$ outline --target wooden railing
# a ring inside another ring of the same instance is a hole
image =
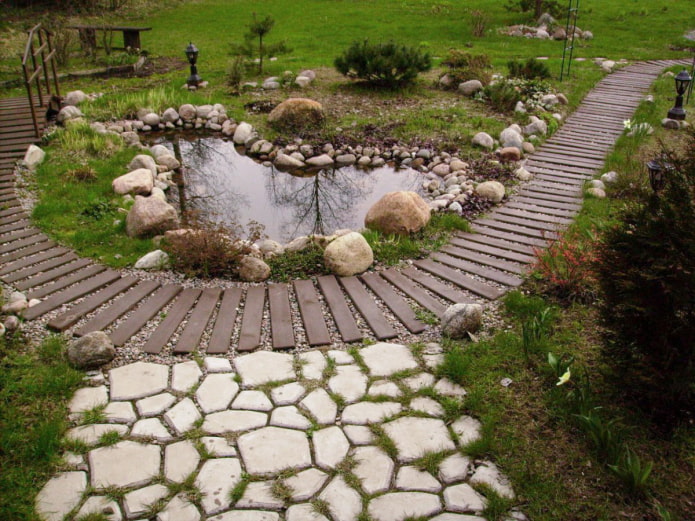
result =
[[[22,61],[23,74],[36,137],[39,138],[41,132],[36,113],[37,108],[34,97],[38,97],[38,107],[42,108],[46,107],[52,95],[60,96],[58,79],[54,57],[56,53],[51,44],[51,33],[38,24],[30,30]],[[32,84],[35,84],[36,93],[33,92]],[[53,84],[54,92],[51,91],[51,79]],[[45,89],[45,94],[42,86],[42,76]]]

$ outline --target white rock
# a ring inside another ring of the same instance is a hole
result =
[[[242,469],[238,459],[234,458],[221,458],[207,460],[203,465],[195,481],[195,484],[202,494],[201,505],[208,516],[228,509],[231,505],[230,493],[241,480]]]
[[[412,466],[404,466],[399,470],[396,481],[396,487],[398,490],[411,491],[418,491],[438,493],[442,487],[438,480],[426,471],[422,471]]]
[[[443,483],[448,484],[458,481],[462,481],[467,477],[470,464],[470,459],[460,454],[456,453],[443,460],[439,467],[439,478]]]
[[[279,510],[283,508],[284,502],[273,495],[272,488],[272,482],[252,482],[247,485],[243,495],[235,505],[238,508],[251,508],[275,510]]]
[[[515,495],[510,482],[506,476],[502,475],[496,465],[491,462],[486,462],[478,467],[470,480],[471,485],[480,484],[484,484],[490,487],[501,496],[508,499],[514,499]]]
[[[355,365],[346,365],[336,367],[336,375],[330,378],[328,384],[330,391],[343,397],[346,403],[352,403],[363,397],[367,388],[368,379],[361,371],[359,367]]]
[[[117,502],[105,496],[90,496],[81,507],[77,514],[76,519],[81,519],[91,514],[96,515],[100,514],[105,516],[108,521],[122,521],[123,516]]]
[[[68,121],[79,118],[83,116],[82,112],[75,106],[68,105],[62,108],[59,112],[56,118],[58,123],[65,123]]]
[[[357,463],[352,472],[360,479],[363,491],[369,494],[373,494],[388,491],[395,467],[393,461],[379,448],[373,446],[357,447],[353,454],[354,458]]]
[[[242,409],[267,412],[273,409],[273,405],[263,391],[241,391],[232,403],[232,409]]]
[[[327,487],[321,493],[319,498],[327,502],[332,516],[335,521],[352,521],[356,520],[362,509],[362,502],[361,497],[357,491],[347,485],[341,475],[339,475],[334,477]]]
[[[374,440],[374,436],[369,427],[361,425],[347,425],[342,428],[344,432],[352,444],[358,446],[371,444]]]
[[[478,420],[469,416],[462,416],[451,425],[453,432],[457,435],[460,446],[464,446],[480,438],[481,423]]]
[[[79,389],[75,392],[68,406],[70,413],[79,413],[93,409],[96,407],[105,406],[108,402],[108,394],[105,386],[100,386],[98,387],[90,387]]]
[[[177,392],[185,393],[198,383],[202,373],[198,365],[195,361],[189,361],[176,364],[172,367],[172,372],[171,389]]]
[[[201,443],[204,445],[205,449],[211,456],[220,457],[229,457],[236,456],[237,452],[232,442],[225,438],[206,436],[200,439]]]
[[[247,471],[252,474],[274,474],[288,468],[301,469],[311,466],[311,455],[308,441],[305,433],[294,430],[272,427],[266,427],[240,436],[238,440],[238,447]]]
[[[111,402],[104,408],[103,414],[107,421],[118,423],[132,423],[138,419],[131,402]]]
[[[453,512],[472,513],[480,514],[484,510],[487,504],[487,500],[473,489],[470,485],[464,483],[447,488],[444,492],[444,498],[446,510]]]
[[[226,359],[222,358],[214,357],[206,357],[204,360],[204,367],[208,373],[227,373],[232,371],[232,366],[230,361]]]
[[[333,426],[314,432],[312,439],[314,450],[314,460],[317,465],[324,469],[334,469],[345,457],[350,447],[350,445],[342,430],[337,426]]]
[[[206,415],[202,430],[208,434],[221,435],[227,433],[241,432],[265,426],[268,418],[267,414],[253,411],[231,410],[233,411],[227,410]]]
[[[139,362],[138,362],[110,370],[109,374],[110,386],[110,396],[111,400],[128,400],[141,398],[156,394],[166,389],[168,382],[168,367],[153,363]]]
[[[149,438],[162,442],[166,442],[174,439],[166,428],[158,418],[149,418],[137,421],[132,427],[130,435],[133,437]]]
[[[417,362],[409,348],[400,344],[378,343],[362,349],[360,353],[372,376],[390,376],[397,372],[417,368]]]
[[[410,401],[410,409],[414,411],[418,411],[436,417],[440,417],[444,415],[444,410],[442,406],[436,401],[430,398],[424,397],[417,397]]]
[[[35,508],[40,517],[46,521],[62,521],[64,517],[78,505],[87,487],[87,478],[85,472],[63,472],[52,478],[46,483],[37,496],[35,502]]]
[[[24,164],[28,169],[33,170],[40,164],[44,161],[46,153],[41,148],[37,146],[32,144],[28,148],[25,154],[24,159]]]
[[[207,375],[196,392],[196,400],[204,414],[210,413],[227,409],[233,399],[239,391],[239,386],[228,373],[216,373]]]
[[[147,445],[130,441],[123,441],[111,446],[99,448],[91,451],[88,456],[90,471],[91,486],[97,489],[113,486],[118,487],[135,487],[145,485],[151,481],[160,471],[161,452],[159,447],[155,445]]]
[[[293,505],[287,509],[285,520],[288,521],[330,521],[326,517],[316,512],[313,505],[309,503]]]
[[[459,385],[450,381],[444,377],[443,379],[439,380],[433,389],[440,394],[447,396],[455,397],[464,396],[466,393],[465,389]]]
[[[195,471],[198,465],[200,458],[194,444],[191,440],[184,440],[166,446],[164,460],[164,475],[167,480],[178,483],[182,482],[191,474]]]
[[[295,406],[282,406],[273,410],[270,420],[270,425],[281,427],[291,428],[301,430],[306,430],[311,426],[311,422],[304,416],[300,412]]]
[[[124,510],[127,518],[133,518],[138,517],[144,514],[158,501],[167,496],[169,490],[163,485],[159,484],[156,484],[126,493],[123,500]]]
[[[384,430],[389,438],[394,442],[398,451],[398,461],[403,462],[410,462],[431,452],[439,452],[447,450],[454,450],[455,446],[449,435],[448,431],[444,422],[438,419],[407,417],[403,417],[383,425]]]
[[[164,419],[171,428],[175,431],[177,435],[181,435],[195,427],[195,424],[200,420],[201,416],[193,401],[189,398],[185,398],[164,414]]]
[[[327,474],[315,468],[310,468],[300,472],[291,478],[287,478],[284,482],[292,491],[292,501],[296,502],[310,500],[321,489],[328,478]]]
[[[154,176],[150,170],[146,168],[138,168],[113,180],[112,187],[115,193],[121,195],[129,194],[140,195],[149,195],[154,185]]]
[[[157,514],[157,521],[200,521],[200,514],[195,506],[186,499],[183,493],[174,497],[165,507],[162,511]]]
[[[369,504],[368,511],[374,521],[403,521],[407,518],[429,517],[441,512],[442,508],[440,499],[437,495],[420,492],[395,492],[386,494],[371,500]]]
[[[171,406],[177,399],[170,393],[166,392],[136,401],[136,407],[140,416],[146,417],[159,415]]]
[[[65,105],[75,106],[80,104],[87,100],[88,98],[87,94],[80,90],[76,90],[67,93],[62,100]]]
[[[497,181],[485,181],[477,185],[475,189],[476,194],[495,203],[501,202],[505,194],[505,189],[503,184]]]
[[[265,383],[297,379],[294,372],[292,356],[288,354],[275,353],[266,351],[260,351],[252,354],[239,357],[234,360],[234,364],[242,380],[242,383],[247,386],[257,386]]]
[[[301,372],[304,379],[312,380],[318,380],[322,378],[322,373],[326,366],[326,361],[324,356],[318,351],[309,351],[298,355],[302,366]]]
[[[237,125],[233,138],[234,143],[239,145],[243,144],[253,135],[254,131],[253,127],[248,123],[242,122]]]
[[[294,404],[302,398],[306,391],[302,385],[296,382],[294,382],[271,389],[271,397],[275,405],[280,406]]]
[[[380,422],[389,417],[394,416],[400,413],[402,409],[401,404],[393,402],[383,402],[377,403],[362,402],[349,405],[344,409],[342,416],[342,420],[344,424],[365,425],[372,423]]]
[[[303,408],[315,419],[317,423],[321,425],[334,423],[337,413],[337,406],[324,389],[318,388],[305,397],[298,405]]]
[[[424,388],[431,387],[435,384],[435,379],[433,375],[429,373],[421,373],[405,378],[400,382],[408,388],[413,391],[418,391]]]
[[[395,383],[388,381],[382,380],[373,383],[369,389],[368,396],[386,396],[392,398],[397,398],[402,394],[401,391]]]
[[[79,441],[89,446],[97,445],[100,441],[100,438],[110,432],[116,432],[119,436],[123,436],[128,433],[128,429],[125,425],[103,424],[91,424],[73,428],[67,431],[66,436],[67,440],[72,440]]]
[[[472,145],[477,146],[490,150],[494,147],[494,141],[492,137],[488,134],[484,132],[478,132],[472,139]]]

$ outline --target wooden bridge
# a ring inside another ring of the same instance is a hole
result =
[[[35,320],[51,312],[47,327],[59,331],[71,330],[77,337],[96,330],[106,331],[117,346],[126,345],[136,334],[146,353],[166,353],[250,351],[267,342],[275,349],[291,348],[300,343],[315,346],[373,338],[380,340],[397,339],[403,332],[420,333],[426,328],[412,309],[418,306],[440,317],[451,303],[495,300],[523,282],[523,275],[534,260],[534,248],[543,248],[565,228],[582,206],[583,184],[601,170],[605,158],[652,83],[664,68],[679,63],[674,61],[650,61],[627,66],[601,80],[559,130],[528,159],[525,168],[535,176],[506,202],[472,224],[473,233],[458,233],[439,251],[405,269],[392,268],[352,277],[323,276],[313,280],[296,280],[291,283],[243,284],[225,288],[191,288],[123,274],[75,254],[33,226],[15,194],[13,166],[22,157],[28,145],[35,142],[28,100],[6,99],[0,101],[0,280],[42,302],[24,311],[25,320]]]

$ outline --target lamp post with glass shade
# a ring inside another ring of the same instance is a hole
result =
[[[679,120],[684,120],[686,116],[686,112],[683,108],[683,97],[689,86],[692,81],[692,78],[684,68],[679,74],[675,76],[675,82],[677,95],[674,107],[669,110],[668,115],[668,119]]]
[[[185,49],[185,53],[190,65],[190,75],[186,83],[188,87],[198,87],[201,82],[201,78],[198,74],[196,65],[199,52],[198,48],[193,44],[190,41],[189,44]]]
[[[664,188],[666,180],[665,175],[665,171],[668,170],[670,165],[663,163],[659,160],[652,160],[647,163],[647,167],[649,174],[649,181],[654,194],[657,194]]]

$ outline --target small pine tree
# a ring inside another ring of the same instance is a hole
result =
[[[236,56],[244,56],[248,58],[258,57],[258,74],[262,74],[263,70],[263,62],[264,58],[279,54],[290,52],[284,41],[268,45],[265,39],[275,25],[275,20],[269,15],[262,19],[258,18],[254,11],[252,20],[248,27],[248,33],[245,34],[243,43],[232,43],[232,54]]]

